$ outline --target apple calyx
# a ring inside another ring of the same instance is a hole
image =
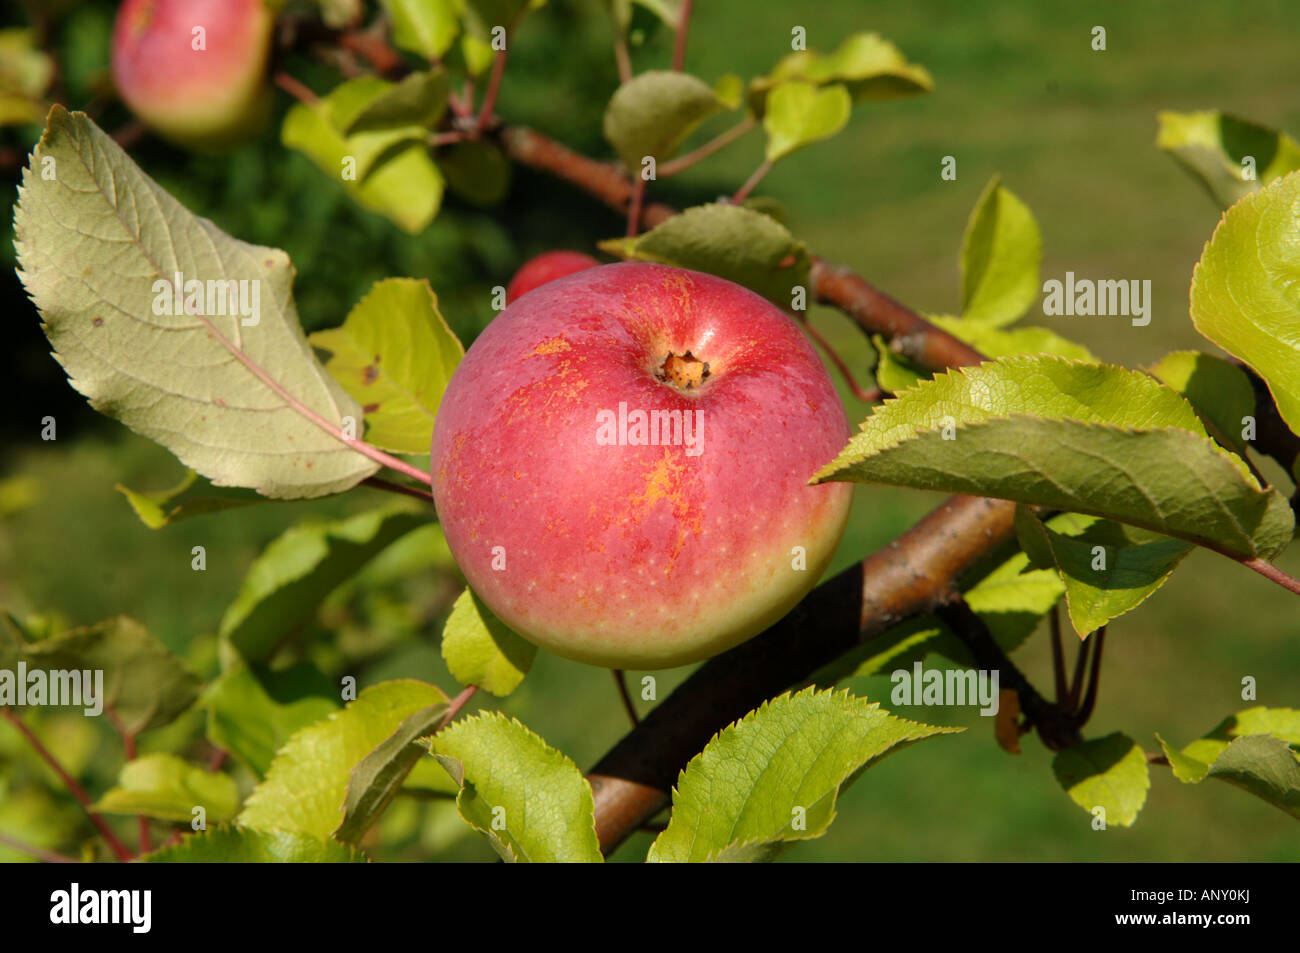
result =
[[[669,384],[680,390],[686,391],[700,386],[710,375],[709,363],[696,358],[688,349],[684,354],[680,355],[670,352],[656,371],[656,379]]]

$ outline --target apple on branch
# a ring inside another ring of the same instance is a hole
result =
[[[629,263],[593,267],[548,283],[503,310],[472,345],[448,386],[435,421],[431,463],[435,504],[451,549],[472,588],[501,619],[526,638],[567,658],[617,668],[656,669],[710,657],[759,633],[789,611],[819,581],[842,535],[853,492],[848,484],[807,485],[810,477],[841,450],[850,435],[845,411],[821,362],[792,319],[752,291],[717,277],[656,264]]]
[[[596,259],[584,253],[566,250],[557,250],[543,253],[526,262],[515,274],[506,289],[506,304],[510,304],[526,293],[546,283],[579,271],[600,265]]]
[[[271,96],[266,76],[274,19],[262,0],[126,0],[119,8],[113,31],[111,64],[115,85],[124,102],[142,122],[163,137],[183,147],[212,150],[228,147],[258,132],[270,115]]]

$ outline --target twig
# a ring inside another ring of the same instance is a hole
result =
[[[309,106],[313,106],[319,103],[320,99],[310,88],[285,71],[277,71],[272,77],[275,84],[299,101]]]
[[[627,687],[625,673],[621,668],[611,670],[615,682],[624,708],[634,728],[640,720]]]
[[[110,723],[122,741],[125,757],[128,762],[136,760],[137,754],[135,733],[126,729],[112,707],[105,705],[104,712]],[[148,817],[140,813],[137,817],[139,843],[138,852],[141,856],[151,851],[151,842]]]
[[[431,502],[433,498],[430,492],[372,476],[362,480],[362,485],[392,493],[407,495],[425,502]]]
[[[1,708],[0,714],[15,726],[37,753],[55,773],[78,802],[87,816],[120,861],[129,862],[133,859],[131,852],[117,836],[102,817],[91,809],[92,802],[84,789],[62,766],[53,755],[17,715],[8,708]]]
[[[474,130],[474,135],[479,135],[495,121],[494,111],[507,61],[508,49],[497,50],[488,84]]]
[[[657,177],[667,178],[683,171],[715,153],[753,129],[757,123],[756,119],[750,115],[709,141],[692,151],[657,167]]]
[[[680,21],[677,27],[674,50],[672,67],[674,71],[681,71],[684,65],[685,51],[693,5],[693,0],[683,0]]]
[[[858,400],[868,403],[876,403],[880,401],[883,395],[878,386],[869,391],[862,389],[855,379],[845,361],[829,342],[813,325],[805,313],[803,317],[803,324],[809,334],[828,356],[846,382],[851,391]]]
[[[48,863],[80,863],[76,859],[27,843],[4,833],[0,831],[0,844],[4,844],[13,849]]]
[[[775,163],[771,160],[764,160],[730,199],[731,204],[740,205],[771,169]]]

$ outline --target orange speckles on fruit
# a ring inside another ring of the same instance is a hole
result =
[[[686,466],[678,448],[665,448],[663,454],[645,474],[644,492],[630,499],[624,522],[642,522],[661,501],[669,506],[676,525],[676,535],[664,569],[665,575],[671,573],[675,560],[684,547],[688,533],[700,534],[701,514],[690,502],[690,489]]]
[[[574,356],[556,359],[550,374],[518,389],[509,396],[502,407],[505,425],[512,424],[516,419],[529,417],[534,411],[544,414],[549,421],[556,411],[574,403],[590,383],[580,366],[586,363],[585,357],[575,353]],[[564,348],[548,353],[564,353],[572,349],[566,340]],[[537,355],[543,344],[529,356]]]
[[[567,339],[562,336],[557,336],[548,339],[540,343],[528,356],[530,357],[562,353],[572,350],[573,346]]]

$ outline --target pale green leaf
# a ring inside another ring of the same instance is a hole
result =
[[[441,702],[422,709],[408,716],[389,737],[382,742],[352,769],[347,786],[343,821],[335,833],[336,838],[346,842],[357,843],[388,805],[401,787],[415,765],[426,753],[424,749],[413,743],[416,739],[433,733],[445,717],[449,706]]]
[[[1226,208],[1276,178],[1300,168],[1300,144],[1281,132],[1217,111],[1182,113],[1166,111],[1158,114],[1159,128],[1156,143],[1203,184],[1220,207]]]
[[[415,712],[447,701],[445,696],[436,686],[413,680],[397,680],[379,683],[364,690],[346,708],[296,732],[276,756],[264,780],[251,792],[239,817],[239,824],[257,829],[299,832],[323,839],[329,838],[344,820],[344,805],[351,771]]]
[[[1042,251],[1040,230],[1032,213],[1013,193],[1001,186],[996,175],[982,194],[971,214],[965,233],[961,255],[963,279],[963,319],[1000,326],[1015,322],[1037,298]]]
[[[1256,708],[1232,717],[1211,735],[1192,743],[1180,752],[1156,735],[1175,776],[1185,783],[1198,783],[1208,777],[1214,777],[1248,791],[1300,820],[1300,758],[1291,747],[1300,743],[1300,712],[1293,710]],[[1260,733],[1243,730],[1251,722],[1265,728],[1280,724],[1282,732]],[[1214,737],[1232,722],[1231,733],[1223,732],[1223,737]],[[1246,724],[1234,723],[1239,718]]]
[[[393,42],[401,48],[422,56],[429,60],[437,59],[447,52],[460,30],[459,0],[382,0],[383,6],[388,12],[393,24]]]
[[[0,29],[0,125],[39,123],[44,115],[44,104],[42,99],[55,75],[55,66],[53,58],[37,46],[35,31],[24,28]]]
[[[1208,433],[1221,444],[1241,456],[1245,456],[1246,444],[1243,435],[1246,417],[1255,414],[1255,395],[1249,379],[1240,367],[1220,358],[1199,351],[1173,351],[1147,369],[1152,375],[1184,396],[1204,422]]]
[[[1177,393],[1144,374],[1112,366],[1078,363],[1047,356],[1005,358],[935,376],[876,408],[840,456],[814,477],[818,482],[832,479],[894,484],[998,498],[1110,518],[1236,555],[1272,557],[1289,543],[1295,522],[1285,499],[1273,489],[1261,490],[1241,459],[1212,443],[1191,407]]]
[[[22,647],[29,669],[103,671],[103,697],[97,700],[111,710],[124,731],[133,734],[168,724],[192,705],[198,696],[199,681],[177,657],[135,620],[121,615],[93,626],[74,630]]]
[[[1117,732],[1101,738],[1086,741],[1057,753],[1052,762],[1053,773],[1074,802],[1091,814],[1098,808],[1104,809],[1106,825],[1132,826],[1145,801],[1150,784],[1148,764],[1144,752],[1133,740],[1122,733]]]
[[[87,117],[55,107],[25,177],[15,218],[20,274],[43,319],[45,331],[73,386],[97,409],[161,444],[216,485],[248,487],[275,498],[318,496],[346,490],[376,471],[378,465],[304,418],[286,395],[337,427],[361,410],[316,361],[302,331],[292,299],[293,268],[283,251],[240,243],[189,212],[151,180]],[[176,312],[171,284],[178,273],[184,282],[204,282],[204,301],[189,300],[210,314]],[[247,318],[214,294],[229,281],[245,281]],[[54,159],[55,178],[42,176],[45,158]]]
[[[185,475],[178,484],[165,490],[148,492],[135,491],[119,483],[114,488],[125,496],[135,513],[148,528],[159,529],[173,522],[250,505],[261,501],[257,498],[201,496],[191,497],[182,501],[176,500],[193,485],[198,475],[192,470],[187,470]]]
[[[352,846],[291,831],[263,831],[246,828],[225,826],[187,836],[178,845],[157,851],[142,858],[145,863],[221,863],[226,864],[249,863],[366,863],[365,855]]]
[[[308,340],[319,350],[326,352],[325,367],[362,406],[366,423],[365,441],[373,445],[396,453],[428,454],[437,408],[451,376],[465,351],[437,308],[437,298],[426,280],[394,278],[377,282],[348,315],[342,327],[313,333]]]
[[[1079,636],[1084,637],[1110,622],[1114,618],[1138,606],[1163,585],[1192,547],[1191,543],[1108,520],[1072,513],[1060,514],[1044,524],[1028,507],[1017,507],[1016,528],[1023,547],[1033,555],[1034,546],[1042,547],[1046,564],[1057,568],[1064,583],[1070,620]]]
[[[1300,748],[1300,709],[1257,706],[1229,716],[1203,737],[1192,742],[1183,749],[1186,755],[1206,763],[1212,763],[1233,739],[1258,734],[1269,734]]]
[[[351,138],[359,133],[399,129],[410,127],[429,128],[436,126],[445,112],[449,85],[446,75],[441,69],[412,73],[377,97],[368,101],[364,107],[352,117],[342,131]]]
[[[306,663],[258,675],[240,662],[212,682],[205,691],[202,703],[207,712],[207,736],[213,744],[228,752],[251,769],[258,778],[264,777],[276,753],[297,730],[319,721],[338,709],[337,690],[319,670]]]
[[[235,781],[228,775],[195,766],[172,754],[159,752],[146,754],[125,763],[119,774],[117,785],[107,791],[91,809],[100,813],[142,815],[163,820],[190,822],[194,819],[194,808],[203,807],[206,821],[212,823],[230,820],[238,810],[239,796]]]
[[[834,818],[838,793],[866,767],[895,750],[931,736],[961,730],[932,726],[897,718],[873,703],[842,692],[817,692],[810,688],[794,695],[782,694],[719,732],[685,768],[674,788],[670,822],[651,847],[648,862],[769,859],[795,841],[822,836]]]
[[[667,161],[686,137],[705,120],[728,107],[708,84],[687,73],[675,71],[646,71],[619,87],[609,101],[603,120],[604,135],[628,170],[639,175],[643,158],[650,155],[658,162]]]
[[[475,685],[498,696],[508,695],[517,687],[530,669],[537,651],[536,646],[516,634],[497,618],[491,610],[467,587],[456,602],[444,628],[442,640],[442,654],[452,675],[464,685]]]
[[[1197,331],[1253,368],[1267,384],[1280,414],[1292,431],[1300,434],[1300,173],[1293,173],[1242,199],[1223,216],[1194,271],[1191,293],[1191,315]]]
[[[594,824],[594,801],[590,786],[574,763],[516,720],[497,713],[485,713],[453,723],[436,736],[431,750],[461,788],[456,804],[463,818],[486,838],[499,855],[508,862],[601,862]]]
[[[725,204],[711,204],[687,209],[637,238],[613,240],[600,243],[601,249],[629,260],[657,262],[709,273],[747,287],[782,307],[789,308],[795,286],[808,287],[810,259],[806,246],[795,239],[785,227],[766,215],[746,208]]]
[[[751,107],[761,116],[766,98],[772,89],[784,81],[801,80],[816,84],[841,83],[847,87],[854,102],[879,101],[927,92],[934,86],[930,74],[923,67],[910,63],[894,45],[873,33],[857,33],[846,36],[833,54],[825,55],[812,51],[798,51],[785,56],[769,74],[754,81],[750,88]]]
[[[395,506],[363,513],[335,522],[307,522],[291,528],[267,546],[250,567],[239,593],[222,618],[219,631],[250,663],[267,660],[279,643],[313,614],[324,598],[397,538],[427,522],[432,516]]]
[[[762,122],[767,136],[766,159],[772,163],[807,145],[833,136],[843,129],[850,117],[852,101],[844,85],[833,85],[820,88],[810,83],[791,81],[780,85],[768,96],[766,113]]]

